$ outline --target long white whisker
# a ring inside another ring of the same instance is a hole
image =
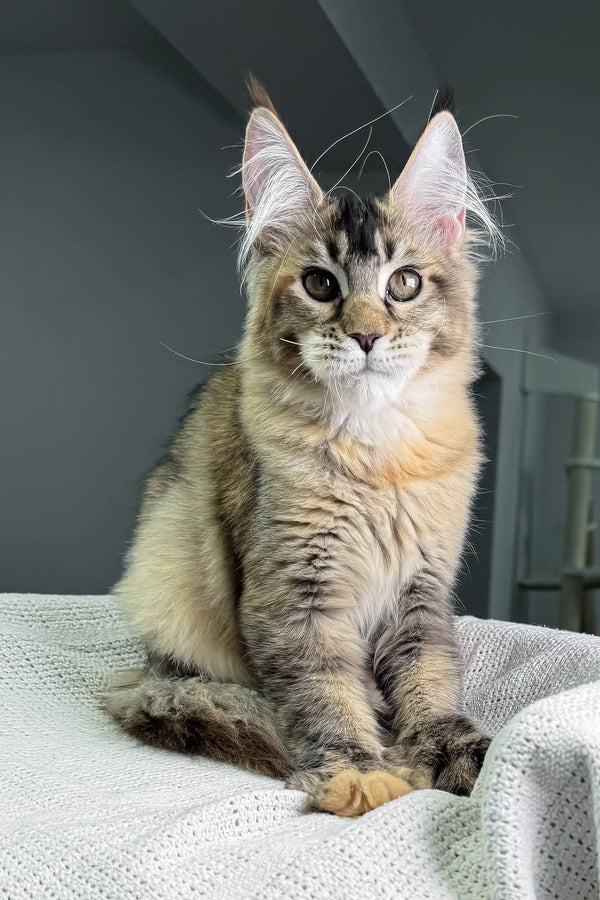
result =
[[[429,111],[429,112],[427,120],[427,124],[429,124],[436,101],[439,94],[439,88],[437,88]]]
[[[443,302],[444,303],[443,316],[442,323],[439,328],[435,335],[434,335],[432,339],[432,344],[434,340],[435,340],[442,330],[445,324],[446,314],[446,302],[445,297],[444,295]]]
[[[348,168],[338,180],[324,195],[324,199],[332,193],[337,188],[358,162],[366,150],[371,139],[373,131],[371,126],[366,140],[359,154]]]
[[[385,159],[380,151],[376,149],[369,152],[366,156],[363,162],[359,171],[359,179],[361,178],[363,173],[364,167],[368,159],[372,155],[378,155],[381,159],[385,169],[387,175],[388,185],[388,190],[391,191],[391,178],[389,168]]]
[[[462,137],[464,138],[466,134],[478,125],[486,121],[497,118],[502,117],[509,117],[514,119],[518,119],[520,117],[518,115],[510,114],[494,114],[482,118],[477,121],[470,126],[462,133]]]
[[[236,365],[235,361],[233,362],[218,363],[202,361],[188,356],[176,350],[160,340],[160,345],[175,355],[193,363],[210,366],[214,366],[219,367]],[[238,348],[229,348],[233,350]]]
[[[412,95],[411,95],[397,105],[371,120],[363,124],[342,136],[329,145],[317,158],[313,163],[310,169],[311,172],[322,158],[334,147],[342,141],[366,127],[371,126],[380,120],[391,114],[408,102],[412,99]]]
[[[340,188],[353,194],[361,204],[364,208],[364,203],[360,196],[352,189],[349,186],[345,185],[335,185],[336,189]]]
[[[520,320],[543,316],[550,315],[550,311],[545,311],[534,314],[512,317],[504,318],[496,320],[485,321],[478,324],[482,325],[488,325],[501,323]]]
[[[549,356],[531,351],[519,348],[509,348],[490,345],[484,344],[477,341],[478,346],[483,347],[489,349],[510,351],[511,352],[517,352],[526,354],[556,362],[556,360]]]

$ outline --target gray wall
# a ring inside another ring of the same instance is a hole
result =
[[[215,360],[216,351],[232,347],[240,333],[243,308],[236,277],[231,232],[204,221],[198,207],[217,217],[238,209],[239,200],[226,201],[233,185],[224,178],[240,151],[219,149],[240,142],[242,127],[201,81],[165,49],[151,59],[129,52],[24,55],[0,58],[0,88],[2,113],[0,251],[1,343],[0,540],[0,590],[59,592],[104,592],[118,576],[133,521],[141,475],[151,466],[183,407],[186,391],[214,369],[186,362],[160,347],[161,341],[197,359]]]

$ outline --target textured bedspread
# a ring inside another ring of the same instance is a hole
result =
[[[109,597],[0,596],[0,897],[140,899],[203,898],[280,900],[284,898],[411,898],[478,898],[597,898],[600,812],[600,672],[600,639],[542,629],[466,618],[457,623],[467,668],[466,703],[474,718],[496,735],[473,796],[467,799],[427,790],[393,802],[355,821],[305,811],[303,794],[284,790],[282,783],[214,763],[144,747],[118,732],[97,708],[97,695],[102,678],[111,668],[135,664],[142,655],[128,635]]]

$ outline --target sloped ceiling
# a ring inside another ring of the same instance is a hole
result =
[[[140,14],[125,0],[0,0],[0,53],[15,54],[41,52],[89,51],[141,47],[153,44],[157,40],[156,32]]]
[[[245,118],[249,105],[244,83],[249,72],[253,72],[266,86],[293,137],[297,140],[306,159],[311,163],[333,142],[341,136],[385,112],[384,107],[351,53],[316,0],[293,2],[278,0],[222,0],[212,3],[195,4],[184,0],[131,0],[134,5],[231,104]],[[384,117],[376,125],[370,147],[384,149],[389,166],[397,173],[407,157],[407,145],[391,119]],[[367,135],[363,129],[359,134],[332,147],[321,165],[322,170],[344,172],[364,143]],[[383,167],[377,157],[367,160],[367,169]]]
[[[531,264],[547,294],[549,308],[594,312],[600,305],[600,267],[595,264],[600,238],[600,167],[596,159],[600,136],[600,69],[597,46],[600,29],[600,5],[578,0],[564,5],[535,0],[489,5],[477,0],[403,0],[343,0],[260,0],[221,0],[209,3],[184,0],[71,0],[0,0],[0,53],[18,53],[151,47],[159,41],[167,42],[219,93],[241,124],[248,105],[242,82],[249,70],[263,79],[289,128],[310,163],[331,143],[412,94],[412,105],[376,123],[369,148],[382,151],[394,176],[400,170],[438,83],[449,80],[456,89],[460,123],[463,131],[482,117],[508,114],[519,118],[493,118],[474,127],[465,137],[468,146],[493,181],[511,183],[498,189],[515,193],[504,205],[505,221],[515,226],[506,231]],[[344,172],[360,151],[368,132],[364,129],[335,145],[318,167],[325,172]],[[372,154],[366,168],[383,179],[382,159]]]

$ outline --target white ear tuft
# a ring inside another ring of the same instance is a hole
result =
[[[447,248],[460,239],[464,233],[468,179],[461,136],[453,116],[445,110],[434,117],[419,140],[407,164],[392,189],[392,199],[404,210],[410,221],[427,234],[437,244]]]
[[[299,220],[304,216],[312,215],[322,198],[322,193],[283,126],[273,113],[262,106],[253,111],[247,127],[242,168],[243,187],[246,201],[246,228],[240,250],[241,265],[246,261],[252,247],[258,242],[264,247],[271,248],[288,241]]]

